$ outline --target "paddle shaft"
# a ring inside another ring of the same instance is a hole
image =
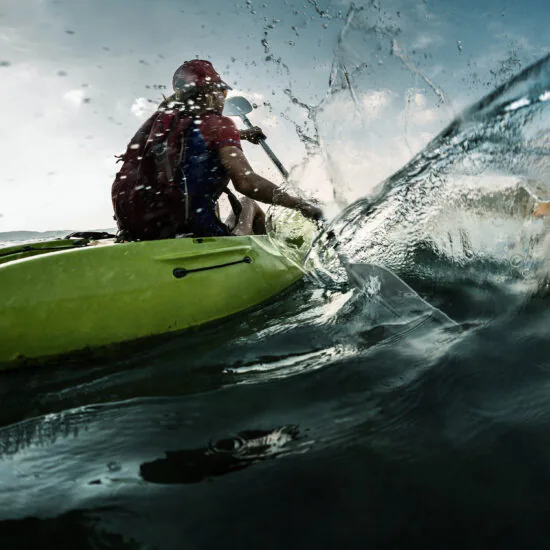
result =
[[[272,150],[267,144],[263,138],[259,142],[267,154],[279,170],[283,177],[288,181],[289,173],[285,168]],[[240,117],[247,128],[253,128],[254,126],[246,115],[241,109],[237,109],[238,116]],[[343,267],[348,271],[349,262],[343,254],[337,250],[337,254]],[[327,225],[326,221],[317,220],[318,228],[321,228],[327,231]],[[334,233],[332,231],[331,237],[336,243],[335,249],[339,248],[340,244]]]
[[[278,169],[282,175],[286,180],[290,177],[288,172],[263,138],[259,143]],[[253,128],[253,124],[251,122],[245,114],[239,114],[244,123],[247,128]]]

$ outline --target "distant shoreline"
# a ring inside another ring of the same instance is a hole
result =
[[[75,230],[66,229],[68,230],[59,229],[61,230],[39,231],[34,231],[26,230],[16,231],[0,232],[0,242],[38,240],[44,240],[61,238],[75,232]],[[93,231],[116,233],[116,228],[109,228],[107,229],[94,229]]]

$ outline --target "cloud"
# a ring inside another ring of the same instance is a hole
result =
[[[84,90],[80,89],[74,89],[69,91],[64,94],[63,98],[67,100],[74,105],[79,106],[84,102],[85,98],[85,94]]]
[[[363,94],[362,99],[362,103],[365,115],[370,118],[376,118],[389,106],[392,100],[392,94],[391,90],[383,90],[370,90]]]
[[[27,54],[31,52],[32,48],[36,46],[36,43],[28,41],[20,30],[12,27],[3,27],[0,32],[0,41],[6,48],[19,53]]]
[[[423,33],[418,35],[410,45],[409,50],[424,50],[429,48],[433,48],[434,46],[438,46],[442,45],[445,41],[442,36],[435,34],[425,34]]]
[[[258,122],[258,125],[262,127],[270,128],[274,128],[280,125],[280,121],[278,117],[274,115],[269,115],[271,116],[265,116],[261,118]]]
[[[429,106],[429,102],[425,94],[422,90],[410,89],[408,96],[408,107],[406,114],[410,123],[421,125],[425,125],[437,122],[440,118],[441,113],[436,109]]]
[[[130,109],[132,114],[141,119],[146,118],[154,113],[156,109],[157,105],[151,102],[144,97],[138,97],[133,102]]]

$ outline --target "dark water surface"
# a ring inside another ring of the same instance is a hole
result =
[[[527,300],[498,288],[481,288],[464,281],[430,293],[442,309],[453,313],[460,327],[428,326],[413,322],[385,328],[368,324],[369,299],[357,292],[327,294],[308,283],[273,305],[222,324],[175,337],[122,359],[89,364],[62,365],[3,374],[1,387],[0,476],[4,504],[1,509],[0,542],[2,548],[162,548],[276,548],[547,547],[550,479],[550,386],[547,331],[550,316],[544,289]]]

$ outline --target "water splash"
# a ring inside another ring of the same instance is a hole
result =
[[[481,258],[507,262],[512,270],[524,266],[519,275],[525,277],[531,273],[530,264],[548,234],[547,225],[530,217],[534,205],[548,195],[550,183],[550,55],[528,68],[465,111],[405,166],[383,182],[369,198],[358,200],[344,210],[333,222],[330,230],[317,241],[311,256],[313,263],[329,269],[337,278],[343,275],[333,248],[334,238],[345,247],[345,254],[354,261],[380,263],[397,270],[407,269],[419,248],[427,248],[437,255],[464,266]]]
[[[319,17],[339,26],[325,96],[314,105],[294,94],[291,81],[285,91],[291,105],[283,116],[292,123],[306,150],[306,161],[291,169],[293,191],[316,196],[326,205],[329,217],[340,211],[329,232],[317,241],[310,256],[313,265],[338,283],[346,277],[340,261],[343,253],[350,261],[382,264],[401,273],[417,274],[424,268],[418,258],[442,261],[461,268],[487,263],[500,265],[497,277],[530,278],[544,264],[546,225],[530,216],[536,203],[547,197],[546,128],[547,91],[544,59],[508,82],[457,117],[445,90],[422,68],[418,47],[430,56],[426,47],[407,43],[404,20],[381,9],[379,3],[351,4],[347,13],[322,10],[315,1],[307,4]],[[492,75],[500,81],[510,73],[499,73]],[[430,142],[431,138],[446,125],[446,129]],[[335,241],[340,246],[337,254],[334,249]]]
[[[295,127],[296,132],[306,151],[306,160],[291,169],[293,191],[300,191],[309,196],[315,196],[325,204],[329,215],[333,215],[364,194],[365,188],[357,183],[368,181],[367,190],[393,173],[424,146],[440,127],[454,116],[446,92],[430,78],[410,59],[405,46],[400,40],[401,27],[374,4],[367,7],[351,4],[346,13],[325,13],[324,17],[341,26],[336,38],[331,66],[327,75],[328,87],[323,98],[314,104],[295,95],[290,82],[284,92],[290,101],[290,107],[281,115]]]

